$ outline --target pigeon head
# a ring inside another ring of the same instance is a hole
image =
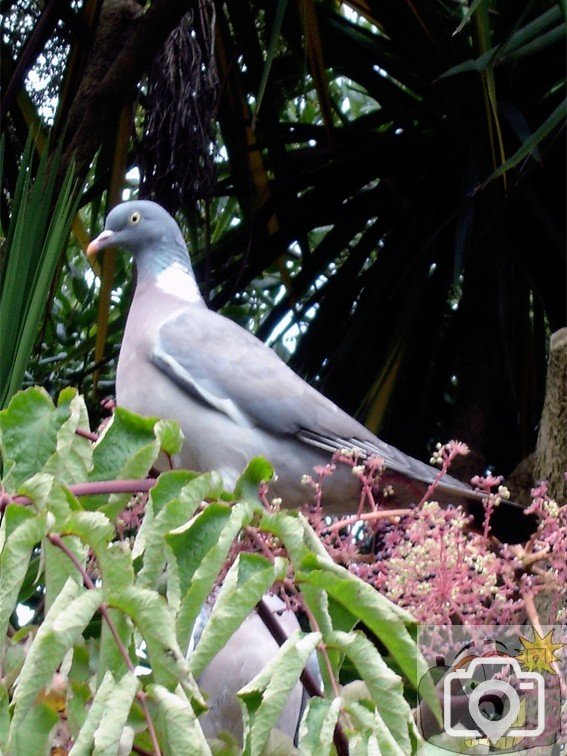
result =
[[[190,271],[190,264],[186,245],[178,225],[169,213],[156,203],[145,200],[123,202],[113,208],[106,220],[105,227],[101,234],[90,243],[87,250],[88,257],[92,257],[101,250],[111,246],[125,249],[133,255],[139,268],[149,268],[157,273],[168,267],[174,262]]]

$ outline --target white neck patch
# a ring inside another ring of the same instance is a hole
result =
[[[158,274],[155,282],[159,288],[166,293],[173,295],[190,303],[196,303],[202,301],[202,297],[194,277],[189,273],[176,261]]]

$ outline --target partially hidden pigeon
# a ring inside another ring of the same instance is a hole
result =
[[[253,456],[264,456],[273,464],[277,478],[270,485],[270,496],[281,498],[285,507],[298,507],[310,499],[310,492],[302,483],[303,475],[312,473],[315,466],[327,464],[336,450],[358,448],[366,456],[377,455],[383,459],[388,472],[380,485],[392,484],[394,489],[393,505],[400,506],[418,502],[439,471],[385,443],[293,372],[272,349],[230,319],[209,309],[201,296],[190,261],[187,247],[176,221],[157,203],[143,200],[125,202],[115,207],[107,217],[105,229],[88,247],[89,256],[109,246],[124,248],[133,255],[137,270],[137,283],[125,330],[117,368],[116,394],[118,404],[139,414],[178,419],[186,438],[177,465],[199,471],[217,470],[230,488]],[[360,484],[348,466],[341,464],[324,482],[323,501],[327,513],[356,513],[360,498]],[[434,494],[465,505],[481,523],[483,514],[479,494],[454,478],[445,475]],[[522,513],[515,505],[503,503],[518,518]]]

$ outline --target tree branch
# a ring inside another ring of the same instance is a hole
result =
[[[82,84],[71,106],[66,123],[66,144],[61,171],[65,170],[70,161],[74,160],[79,178],[84,177],[97,150],[106,141],[115,124],[122,107],[134,99],[138,83],[169,35],[192,5],[191,0],[155,0],[145,13],[141,14],[140,6],[132,0],[106,2],[101,14],[87,70]]]

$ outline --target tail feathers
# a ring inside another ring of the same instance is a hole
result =
[[[343,449],[348,450],[359,449],[362,457],[377,455],[384,460],[386,470],[381,481],[381,486],[391,484],[394,490],[395,507],[402,507],[419,502],[426,490],[423,486],[432,484],[439,474],[439,469],[415,459],[376,437],[371,440],[327,435],[301,429],[297,436],[303,441],[330,453],[334,453]],[[518,543],[527,541],[537,528],[538,520],[536,516],[524,514],[524,508],[515,502],[502,499],[492,512],[490,519],[490,532],[502,542]],[[445,505],[461,505],[469,515],[473,515],[473,527],[480,532],[484,530],[485,510],[482,500],[486,495],[472,489],[469,485],[449,475],[444,475],[437,483],[432,498]]]

